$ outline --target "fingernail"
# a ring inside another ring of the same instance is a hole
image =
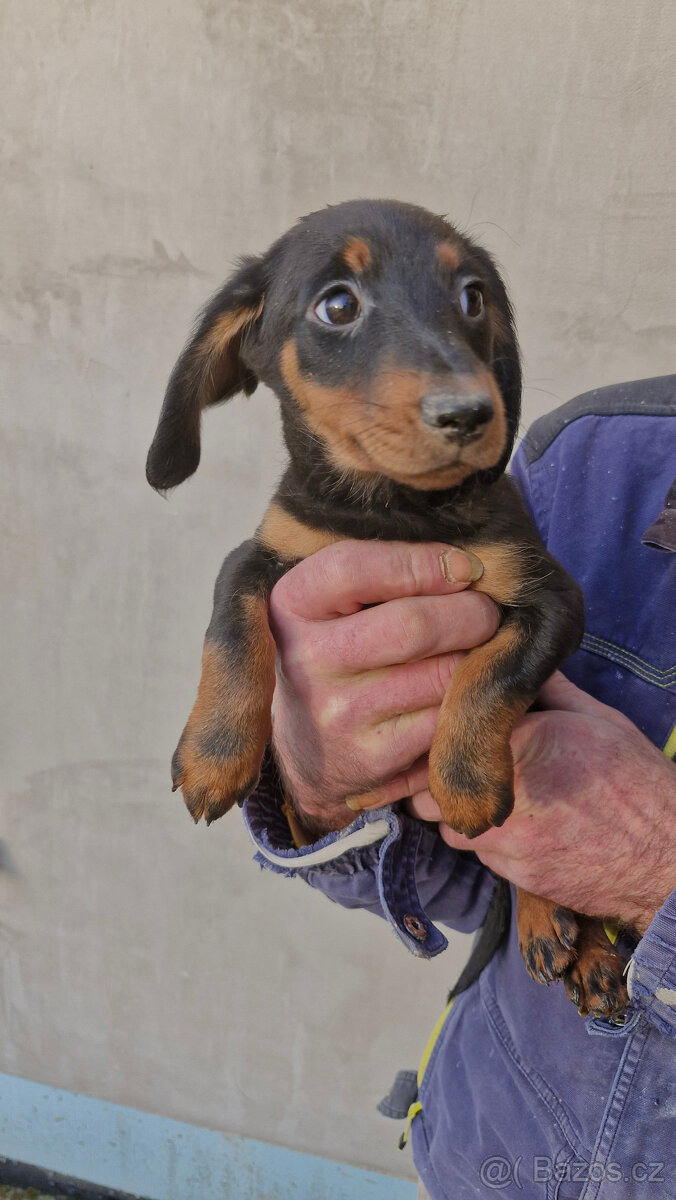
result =
[[[362,806],[358,798],[354,797],[348,797],[345,802],[347,806],[351,811],[358,812],[362,811]]]
[[[483,576],[484,566],[480,559],[470,551],[450,547],[446,550],[442,551],[439,557],[442,574],[445,580],[450,583],[474,582]]]

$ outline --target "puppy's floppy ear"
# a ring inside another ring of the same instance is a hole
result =
[[[246,334],[262,313],[264,301],[265,275],[263,258],[251,258],[243,261],[239,269],[207,306],[197,324],[194,334],[175,365],[169,380],[156,432],[147,457],[146,474],[149,483],[158,491],[174,487],[193,473],[199,464],[201,412],[205,407],[227,399],[239,391],[252,394],[257,385],[257,377],[241,358],[242,344]]]
[[[507,465],[519,427],[522,389],[522,375],[520,353],[513,310],[506,287],[496,263],[487,252],[482,251],[490,273],[489,312],[493,334],[492,357],[491,367],[505,404],[508,435],[504,454],[497,467],[484,476],[488,479],[497,477]]]
[[[516,432],[520,415],[522,387],[522,374],[519,348],[512,306],[503,285],[503,304],[493,344],[493,371],[506,404],[507,412]]]

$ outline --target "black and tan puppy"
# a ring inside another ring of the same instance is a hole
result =
[[[474,587],[489,594],[502,609],[501,627],[489,642],[471,652],[456,670],[443,704],[430,757],[430,788],[448,824],[471,837],[505,821],[513,806],[511,732],[553,670],[579,645],[584,610],[579,589],[543,547],[527,516],[514,485],[504,474],[518,427],[521,387],[519,353],[506,289],[489,255],[440,217],[402,203],[366,201],[342,204],[307,216],[260,257],[247,259],[207,308],[171,376],[147,465],[148,480],[157,490],[174,487],[196,470],[200,455],[201,410],[264,382],[279,396],[290,462],[255,537],[227,557],[216,584],[214,610],[206,637],[198,696],[174,757],[173,776],[194,819],[215,820],[255,788],[270,731],[276,648],[268,625],[267,600],[276,580],[299,560],[340,538],[440,541],[474,551],[485,567]],[[624,1005],[616,955],[606,938],[585,935],[588,920],[521,891],[518,902],[521,945],[531,975],[545,981],[576,970],[568,989],[583,1007],[606,1014]]]

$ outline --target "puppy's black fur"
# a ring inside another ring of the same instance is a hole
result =
[[[171,376],[147,466],[148,481],[158,490],[174,487],[194,471],[199,463],[201,411],[241,390],[250,394],[261,380],[279,397],[290,462],[256,536],[226,559],[217,582],[198,696],[174,757],[173,775],[195,820],[217,818],[254,789],[269,732],[276,650],[267,621],[267,599],[277,579],[304,556],[344,538],[442,542],[473,551],[485,568],[474,587],[491,595],[502,610],[501,626],[493,640],[471,652],[455,672],[441,711],[430,759],[430,786],[447,823],[471,837],[505,820],[513,805],[510,733],[552,671],[580,643],[583,610],[579,589],[543,547],[505,470],[518,428],[521,385],[519,354],[510,301],[490,255],[444,220],[416,207],[394,202],[355,201],[305,217],[259,258],[246,259],[205,311]],[[535,979],[563,975],[574,959],[575,916],[523,892],[519,895],[519,923],[526,962]]]

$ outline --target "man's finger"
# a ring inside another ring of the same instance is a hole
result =
[[[380,739],[386,742],[390,724],[399,721],[402,716],[433,708],[436,714],[447,690],[453,671],[463,656],[458,653],[383,670],[368,672],[366,676],[348,678],[341,684],[323,688],[321,695],[313,707],[313,718],[317,726],[326,731],[324,735],[340,743],[369,735],[376,730]]]
[[[450,827],[442,822],[439,826],[439,832],[442,839],[452,848],[459,850],[469,850],[476,854],[482,863],[497,875],[516,883],[518,881],[515,869],[516,864],[514,860],[502,854],[499,847],[494,848],[483,840],[489,835],[484,835],[472,841],[468,841],[455,833]]]
[[[501,829],[490,829],[485,833],[471,840],[444,823],[439,807],[427,788],[413,794],[408,802],[407,807],[411,814],[422,820],[435,821],[439,824],[439,831],[444,841],[450,846],[456,849],[472,851],[482,856],[483,852],[496,849],[501,839]]]
[[[602,715],[606,719],[625,728],[629,723],[626,717],[617,710],[597,700],[572,683],[560,672],[556,672],[546,683],[540,691],[539,698],[546,709],[564,711],[598,717]]]
[[[453,596],[422,596],[408,599],[396,599],[361,612],[323,623],[314,636],[311,650],[314,664],[322,663],[335,673],[348,675],[405,663],[412,663],[435,656],[469,649],[484,643],[496,632],[499,622],[498,610],[490,598],[480,593],[466,592]]]
[[[439,831],[444,841],[450,846],[458,850],[471,851],[482,857],[483,852],[492,848],[491,834],[499,831],[490,830],[476,838],[470,839],[459,833],[442,821],[439,825]]]
[[[354,812],[389,805],[403,799],[422,787],[427,779],[429,768],[426,754],[416,762],[406,771],[402,772],[382,785],[363,794],[356,794],[348,798],[347,805]]]
[[[427,786],[423,790],[413,793],[407,802],[406,807],[410,814],[421,820],[432,822],[441,822],[441,813]]]
[[[287,572],[273,589],[270,612],[289,613],[308,620],[326,620],[354,613],[364,606],[408,596],[443,595],[463,590],[483,574],[483,565],[473,554],[442,544],[411,544],[407,543],[345,540],[324,548]]]
[[[349,686],[345,706],[350,705],[350,718],[354,725],[370,725],[381,724],[404,714],[441,705],[453,673],[464,656],[462,652],[453,652],[382,670],[370,671],[365,679],[360,678],[355,686]]]
[[[401,715],[379,726],[370,728],[359,737],[358,755],[361,762],[368,763],[375,779],[384,779],[393,773],[407,769],[411,763],[429,752],[437,725],[439,709],[435,707]]]
[[[545,708],[587,714],[598,707],[599,702],[577,687],[565,677],[562,673],[557,671],[543,686],[538,697]]]
[[[451,846],[460,850],[476,850],[478,844],[483,842],[487,835],[483,835],[479,838],[469,839],[454,830],[444,822],[438,805],[427,787],[419,792],[412,794],[407,804],[408,811],[419,819],[439,823],[439,829],[444,841]]]

